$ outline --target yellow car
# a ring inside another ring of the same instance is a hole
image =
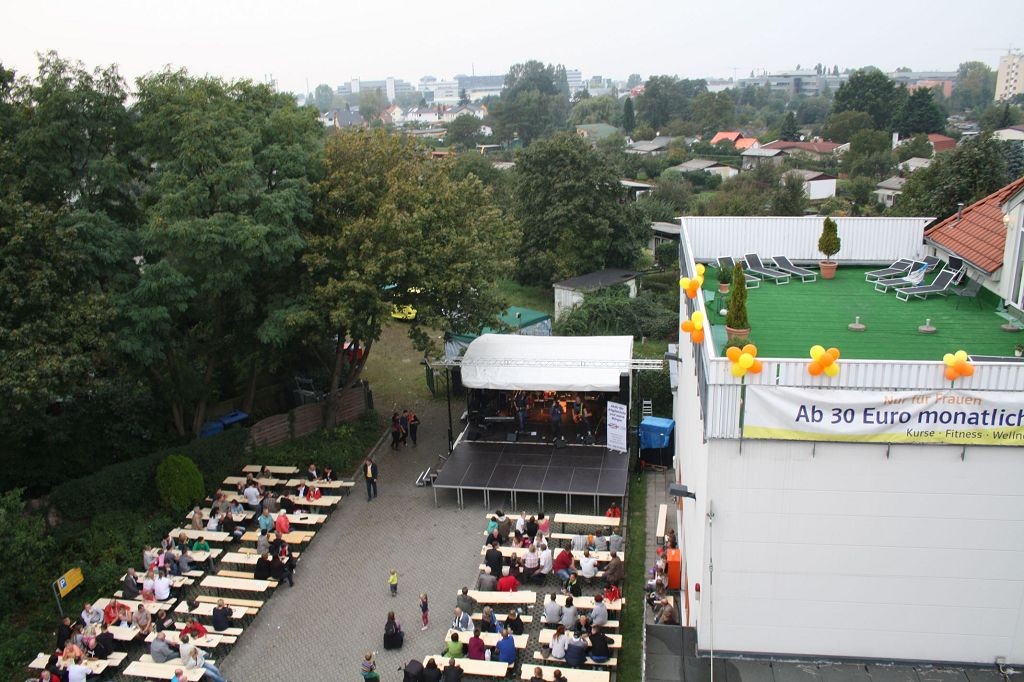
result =
[[[391,314],[392,318],[409,321],[415,319],[418,311],[411,305],[406,304],[404,305],[393,305],[392,307]],[[409,294],[417,294],[421,292],[421,289],[414,287],[407,290]]]

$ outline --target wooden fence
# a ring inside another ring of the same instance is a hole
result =
[[[261,420],[253,425],[250,430],[251,444],[257,447],[274,446],[317,431],[324,427],[323,420],[325,406],[322,402],[300,406],[288,412],[271,416]],[[329,428],[341,423],[355,421],[366,412],[368,401],[367,394],[368,386],[364,383],[361,388],[354,388],[344,391],[335,401],[327,426]]]

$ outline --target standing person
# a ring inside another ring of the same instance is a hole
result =
[[[397,412],[393,412],[391,420],[391,450],[397,450],[403,436],[403,431],[401,425],[399,416]]]
[[[391,569],[387,582],[389,586],[390,592],[392,597],[396,597],[398,592],[398,574],[396,569]]]
[[[528,413],[526,393],[521,391],[516,393],[515,402],[517,410],[517,414],[519,429],[520,432],[525,432]]]
[[[407,444],[409,429],[409,411],[405,408],[399,418],[399,424],[401,428],[401,437],[400,441],[403,446]]]
[[[370,501],[377,496],[377,488],[378,466],[369,456],[364,462],[363,470],[366,482],[368,501]]]
[[[420,595],[420,604],[422,625],[421,630],[424,631],[428,629],[429,625],[429,609],[428,596],[425,592]]]
[[[418,427],[421,422],[413,410],[407,410],[408,416],[408,422],[409,436],[414,447],[417,445],[417,439]]]
[[[376,672],[376,665],[373,652],[366,652],[364,655],[364,659],[361,664],[361,674],[365,681],[372,682],[380,681],[379,673]]]
[[[558,399],[554,400],[549,412],[549,417],[552,435],[552,440],[554,441],[561,437],[562,425],[562,417],[564,412]]]

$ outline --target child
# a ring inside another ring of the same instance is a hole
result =
[[[422,625],[421,630],[424,631],[428,629],[429,623],[429,616],[428,595],[424,593],[420,595],[420,604]]]
[[[397,596],[398,586],[398,577],[396,569],[391,569],[390,574],[387,581],[390,589],[391,595],[393,597]]]

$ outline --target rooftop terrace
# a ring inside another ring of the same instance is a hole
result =
[[[1024,334],[1009,333],[1000,328],[1007,320],[996,313],[997,299],[982,289],[980,310],[976,300],[936,296],[924,300],[898,301],[892,291],[885,294],[876,292],[872,283],[865,282],[864,273],[875,268],[841,266],[834,280],[802,283],[796,277],[787,285],[779,286],[763,281],[758,289],[748,289],[748,313],[751,329],[750,340],[756,344],[760,357],[806,358],[810,347],[816,344],[839,347],[844,359],[903,360],[940,360],[945,353],[963,349],[973,355],[1012,356],[1015,344],[1024,343]],[[717,299],[707,306],[711,323],[717,326],[724,325],[724,318],[717,313],[724,305],[723,297],[716,293]],[[865,332],[851,332],[846,328],[858,315],[867,328]],[[717,290],[717,273],[709,271],[705,278],[705,290]],[[917,331],[928,317],[938,331],[934,334],[923,334]],[[717,353],[724,354],[724,333],[713,333]]]

